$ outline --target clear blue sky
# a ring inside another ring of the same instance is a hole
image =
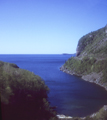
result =
[[[79,39],[84,35],[92,31],[94,31],[105,26],[107,23],[107,0],[0,0],[0,54],[52,54],[71,53],[75,53],[78,42]]]

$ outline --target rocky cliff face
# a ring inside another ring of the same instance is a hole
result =
[[[106,36],[107,34],[107,26],[106,24],[105,30]]]
[[[107,90],[107,24],[106,26],[96,31],[89,33],[81,38],[80,39],[77,46],[76,53],[76,57],[72,57],[68,59],[64,65],[59,69],[69,74],[74,75],[81,76],[82,78],[83,79],[90,82],[93,82],[103,87]],[[107,118],[107,105],[105,105],[100,111],[91,115],[88,119],[88,120],[97,119],[104,118],[106,120]],[[80,118],[83,120],[87,120],[87,117],[83,117],[85,118]]]
[[[91,32],[80,38],[80,39],[77,46],[76,53],[76,57],[72,57],[67,61],[66,62],[61,68],[61,70],[67,73],[72,75],[76,75],[80,76],[85,80],[90,81],[88,82],[93,82],[102,86],[107,89],[107,24],[106,26],[96,31],[92,32]]]
[[[87,56],[85,55],[89,56],[96,55],[96,57],[101,57],[101,56],[105,57],[107,54],[107,24],[106,26],[96,31],[88,33],[88,34],[80,38],[80,39],[77,46],[76,52],[76,56],[78,57]]]

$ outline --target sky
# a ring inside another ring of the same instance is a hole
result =
[[[0,54],[58,54],[67,53],[71,54],[76,53],[76,49],[79,39],[86,34],[90,32],[94,31],[103,27],[107,24],[107,0],[0,0]]]

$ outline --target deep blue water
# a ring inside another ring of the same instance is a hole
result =
[[[58,108],[56,109],[59,114],[63,114],[73,116],[84,116],[92,114],[94,112],[95,112],[104,105],[107,104],[107,92],[101,87],[95,84],[87,82],[76,76],[72,76],[61,71],[60,72],[60,67],[64,64],[67,59],[71,57],[71,55],[0,55],[0,60],[6,62],[14,63],[18,65],[20,68],[28,70],[35,73],[35,74],[40,76],[45,81],[46,85],[50,88],[50,92],[48,95],[49,98],[48,98],[52,106],[56,106]]]

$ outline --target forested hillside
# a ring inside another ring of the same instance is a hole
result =
[[[107,24],[105,27],[93,32],[89,33],[81,38],[80,39],[77,46],[76,57],[72,57],[62,66],[61,70],[65,71],[65,72],[69,71],[70,74],[74,74],[80,76],[84,79],[91,82],[94,82],[106,88],[107,88]]]
[[[56,120],[56,113],[50,105],[47,99],[47,93],[49,92],[49,88],[45,85],[44,81],[38,76],[26,70],[20,69],[19,68],[17,65],[13,64],[7,63],[0,61],[0,87],[1,95],[0,93],[1,101],[1,106],[2,116],[2,120]]]
[[[77,46],[76,53],[76,57],[72,57],[68,59],[65,63],[60,69],[65,72],[72,75],[77,75],[83,77],[81,78],[87,81],[92,82],[93,82],[103,87],[107,90],[107,24],[106,26],[96,31],[92,32],[89,33],[80,38],[80,39]],[[107,108],[104,108],[104,107],[94,116],[84,118],[86,120],[107,120]],[[82,118],[74,118],[71,120],[81,120]]]

